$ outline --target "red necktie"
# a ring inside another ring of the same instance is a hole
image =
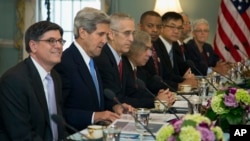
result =
[[[184,43],[180,45],[180,47],[183,59],[184,59],[184,62],[186,60],[185,56],[185,52]]]
[[[122,61],[121,59],[118,65],[118,69],[120,77],[120,80],[122,80]]]
[[[155,70],[156,70],[156,74],[159,75],[158,61],[158,57],[156,51],[154,47],[152,47],[152,56],[154,64]]]

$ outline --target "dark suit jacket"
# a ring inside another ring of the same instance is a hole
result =
[[[203,75],[206,75],[208,67],[214,67],[219,60],[219,56],[216,54],[215,53],[211,45],[207,43],[206,42],[203,46],[203,52],[205,53],[208,62],[205,61],[202,56],[194,40],[192,38],[187,44],[186,48],[187,54],[187,58],[192,61],[193,61],[196,67],[202,74]],[[201,75],[199,72],[195,71],[194,72],[195,74],[200,75]]]
[[[52,132],[50,126],[50,122],[47,104],[43,84],[41,78],[30,57],[29,57],[17,65],[6,72],[2,77],[0,83],[0,141],[16,140],[37,141],[52,141]],[[51,73],[54,82],[58,114],[61,115],[61,100],[62,102],[61,93],[62,93],[60,76],[56,72],[52,70]],[[65,137],[62,125],[58,126],[59,140]]]
[[[171,63],[170,58],[164,44],[163,43],[159,37],[154,43],[153,41],[153,45],[156,51],[157,55],[159,59],[159,74],[166,83],[169,84],[172,89],[177,90],[178,84],[179,83],[183,81],[184,81],[183,76],[188,67],[184,61],[183,57],[182,56],[180,48],[177,42],[174,42],[173,45],[173,53],[174,67],[172,67]],[[151,58],[144,67],[151,75],[155,75],[156,73],[154,65],[153,59]]]
[[[158,89],[156,93],[151,93],[155,95],[153,96],[143,88],[140,87],[136,82],[136,80],[137,78],[141,80],[145,83],[145,87],[150,86],[150,84],[154,84],[149,82],[152,80],[151,78],[147,76],[146,72],[140,67],[137,67],[136,79],[135,76],[134,71],[127,57],[125,56],[123,56],[123,65],[127,71],[127,75],[126,76],[130,78],[132,78],[127,81],[131,86],[132,87],[134,88],[136,92],[128,96],[134,99],[133,103],[132,105],[138,108],[142,107],[147,108],[153,108],[154,106],[154,97],[158,91]],[[129,101],[130,102],[133,100]]]
[[[94,58],[95,61],[100,73],[102,81],[103,85],[102,83],[104,89],[109,89],[113,91],[120,100],[123,96],[123,92],[124,94],[126,90],[126,83],[127,79],[126,74],[124,67],[123,68],[122,72],[123,70],[122,83],[120,80],[119,73],[116,61],[113,54],[112,53],[107,44],[103,47],[101,54],[98,57]],[[105,101],[105,105],[107,109],[112,110],[112,106],[115,104],[116,104],[113,100],[107,99],[109,98],[104,97]]]
[[[95,59],[96,64],[97,64],[100,71],[101,76],[103,84],[103,87],[106,88],[111,89],[116,95],[121,102],[127,103],[135,107],[145,107],[145,108],[154,106],[153,105],[153,98],[148,95],[150,98],[145,99],[143,95],[140,95],[135,86],[135,81],[133,78],[134,74],[130,72],[130,70],[126,64],[128,62],[124,62],[124,59],[122,60],[123,64],[123,75],[122,82],[120,82],[119,73],[116,61],[115,60],[114,56],[111,51],[107,44],[106,44],[103,49],[101,55],[96,58]],[[108,103],[112,103],[108,105],[110,105],[114,104],[114,102],[107,99],[105,99],[105,104]]]
[[[63,97],[64,101],[63,112],[65,118],[68,123],[77,129],[82,130],[92,123],[91,122],[93,112],[98,111],[103,111],[104,109],[103,90],[100,76],[99,75],[98,70],[95,66],[97,76],[99,83],[100,93],[101,99],[100,106],[99,103],[97,93],[95,86],[88,68],[79,51],[73,42],[70,47],[63,52],[61,63],[55,66],[55,68],[61,76],[63,85]]]

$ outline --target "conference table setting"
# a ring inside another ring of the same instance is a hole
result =
[[[174,92],[176,99],[175,103],[170,107],[166,106],[168,105],[165,101],[161,101],[157,99],[154,102],[155,107],[151,109],[141,108],[137,108],[133,113],[123,114],[121,119],[116,120],[108,126],[92,125],[85,129],[68,137],[71,140],[92,140],[115,141],[150,141],[157,140],[155,141],[176,140],[188,140],[192,141],[213,140],[229,140],[229,129],[230,125],[249,125],[249,112],[248,108],[250,108],[249,82],[248,75],[250,71],[241,64],[236,64],[230,71],[229,75],[224,76],[214,72],[207,76],[196,76],[199,81],[198,88],[193,89],[188,85],[184,85],[179,87],[178,91]]]

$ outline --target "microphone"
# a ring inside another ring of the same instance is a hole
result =
[[[93,139],[92,139],[88,136],[82,133],[78,130],[72,126],[66,123],[62,116],[56,114],[52,114],[51,117],[52,119],[58,126],[63,125],[74,132],[81,135],[87,139],[90,140],[95,140]]]
[[[193,105],[192,104],[189,100],[189,99],[184,96],[181,94],[180,94],[174,89],[169,85],[162,80],[160,76],[156,75],[154,75],[153,78],[155,80],[162,83],[163,84],[170,89],[174,91],[172,92],[175,92],[180,96],[187,101],[190,106],[191,112],[192,115],[194,113],[193,109]]]
[[[202,74],[197,67],[196,68],[193,62],[194,61],[188,60],[186,61],[186,62],[188,66],[189,66],[197,71],[202,77],[203,78],[217,91],[218,90],[206,77],[202,75]]]
[[[114,92],[112,90],[108,89],[104,89],[104,95],[109,99],[114,101],[118,104],[122,106],[121,107],[125,110],[127,110],[127,108],[125,108],[116,96]],[[137,120],[134,115],[129,112],[129,116],[130,114],[136,122],[137,122],[142,126],[143,126],[144,129],[146,129],[146,131],[150,133],[152,137],[156,140],[156,138],[154,134],[153,134],[151,130],[149,130],[149,128],[145,126],[142,122]]]
[[[227,46],[225,46],[225,50],[229,52],[230,53],[231,53],[229,47]]]
[[[139,88],[146,90],[147,92],[148,93],[153,97],[159,101],[164,107],[164,108],[169,110],[173,115],[174,113],[174,115],[178,120],[179,118],[173,110],[174,109],[169,108],[164,104],[166,103],[164,103],[158,98],[148,89],[147,88],[145,85],[145,84],[141,79],[137,78],[136,80],[136,84],[137,84]]]
[[[245,57],[246,57],[247,60],[248,56],[244,51],[243,53],[242,49],[241,51],[238,45],[234,45],[234,47],[235,49],[240,51],[241,54]]]
[[[122,110],[126,110],[127,112],[127,108],[122,105],[122,104],[115,95],[115,94],[112,90],[108,89],[104,89],[104,94],[109,100],[113,100],[114,101],[118,104],[124,109]]]

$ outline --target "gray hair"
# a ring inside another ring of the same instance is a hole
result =
[[[106,24],[110,24],[110,20],[109,16],[105,13],[97,9],[88,7],[86,7],[79,11],[78,12],[74,20],[74,34],[75,38],[78,38],[79,36],[79,30],[80,28],[84,28],[88,33],[91,33],[96,30],[96,25],[102,23]]]
[[[146,44],[151,41],[151,37],[147,32],[139,30],[136,30],[134,34],[134,40],[131,45],[130,49],[128,53],[125,53],[125,56],[129,56],[127,57],[134,55],[136,55],[141,52],[145,50],[146,48],[147,50],[147,48]]]
[[[134,21],[134,19],[130,16],[124,13],[115,13],[111,15],[110,18],[111,19],[110,26],[111,29],[117,29],[115,30],[119,29],[120,26],[119,23],[121,20],[130,20]]]
[[[202,24],[206,24],[208,27],[209,30],[209,25],[208,21],[203,18],[199,19],[198,19],[193,22],[193,30],[196,30],[197,25]]]

